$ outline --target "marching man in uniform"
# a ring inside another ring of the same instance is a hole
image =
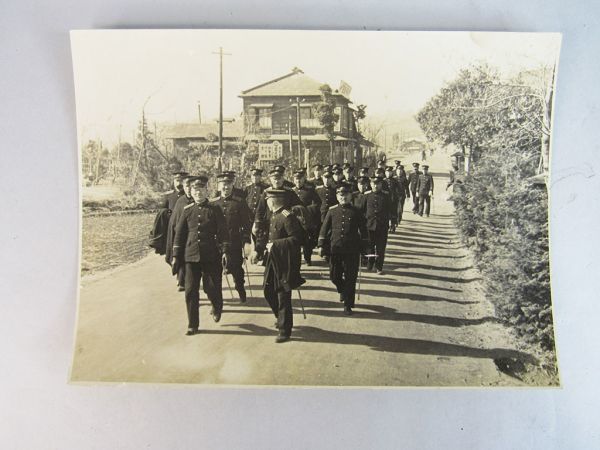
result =
[[[365,254],[368,247],[368,236],[365,219],[361,211],[351,204],[352,194],[350,186],[342,185],[337,188],[337,199],[339,204],[330,207],[326,215],[319,234],[319,241],[318,245],[330,255],[330,278],[340,295],[340,301],[344,303],[344,313],[351,316],[354,305],[356,282],[359,270],[360,254]]]
[[[284,198],[284,204],[285,208],[289,209],[302,203],[297,194],[290,188],[285,186],[286,181],[283,176],[282,166],[275,166],[269,173],[270,188],[285,191]],[[266,189],[261,196],[256,208],[253,228],[253,232],[256,236],[256,240],[265,239],[267,235],[271,213],[267,205],[266,196]]]
[[[204,176],[198,176],[192,184],[192,196],[195,202],[185,207],[182,215],[176,226],[173,251],[173,266],[178,269],[179,265],[185,265],[185,296],[188,320],[188,329],[186,335],[193,335],[198,333],[199,323],[199,288],[201,279],[204,278],[203,289],[212,304],[211,314],[215,322],[220,322],[223,307],[222,286],[222,265],[227,266],[227,255],[229,244],[229,238],[224,217],[220,208],[216,205],[209,203],[207,196],[207,186],[208,178]]]
[[[304,284],[305,280],[300,276],[300,249],[304,236],[304,232],[299,221],[290,210],[285,208],[286,196],[286,190],[280,189],[269,189],[265,191],[268,207],[272,213],[267,241],[259,240],[252,260],[258,260],[262,253],[267,252],[263,285],[265,298],[277,319],[276,324],[280,332],[275,342],[280,343],[290,340],[293,324],[293,315],[291,299],[293,290]]]
[[[413,165],[413,172],[409,173],[408,180],[410,191],[413,197],[413,205],[412,212],[417,214],[419,206],[419,199],[417,193],[417,184],[419,177],[421,173],[419,170],[419,163],[415,162]]]
[[[173,173],[173,190],[166,195],[164,200],[161,206],[169,210],[169,215],[171,214],[178,200],[181,196],[185,195],[183,188],[183,178],[189,174],[183,171],[178,171]]]
[[[347,163],[344,163],[343,166],[344,181],[350,185],[351,189],[352,193],[353,192],[357,190],[357,179],[354,174],[354,168],[351,164]]]
[[[227,253],[227,260],[228,264],[225,267],[226,273],[231,273],[241,303],[246,303],[245,278],[245,273],[243,268],[244,260],[243,248],[246,243],[250,243],[250,235],[252,224],[252,214],[244,198],[233,192],[234,187],[233,185],[234,179],[231,173],[226,172],[221,174],[217,177],[220,196],[215,198],[211,199],[211,203],[220,207],[223,213],[225,219],[225,223],[229,234],[229,245]]]
[[[400,185],[398,181],[394,176],[394,168],[391,166],[387,166],[385,173],[385,180],[388,186],[388,190],[390,197],[392,212],[390,215],[390,232],[395,232],[397,225],[398,221],[397,212],[400,193]]]
[[[172,211],[168,226],[166,252],[165,258],[168,264],[171,265],[173,255],[172,253],[175,230],[177,223],[183,213],[184,207],[195,202],[191,194],[191,185],[195,178],[193,175],[186,175],[182,177],[182,186],[185,195],[179,197]],[[177,275],[178,291],[185,291],[185,267],[181,265],[176,275]]]
[[[360,176],[357,180],[357,191],[352,193],[352,204],[356,207],[361,211],[364,209],[365,195],[370,189],[370,178],[367,176]]]
[[[433,195],[434,183],[432,175],[428,173],[429,165],[422,165],[423,173],[420,174],[417,181],[416,190],[418,192],[419,200],[419,207],[418,214],[422,217],[424,212],[429,218],[430,212],[431,196]]]
[[[244,195],[247,204],[251,212],[252,221],[254,222],[257,208],[260,199],[265,189],[269,187],[269,185],[262,181],[262,174],[263,170],[259,168],[252,168],[250,171],[252,179],[252,183],[246,186],[244,190]],[[252,233],[252,239],[255,245],[256,241],[256,236]]]
[[[309,180],[315,187],[323,185],[322,175],[323,173],[323,165],[321,164],[315,164],[313,167],[313,176],[314,177]]]
[[[316,244],[319,231],[319,227],[321,222],[320,217],[321,200],[313,184],[308,184],[305,171],[301,169],[294,171],[294,182],[295,186],[293,189],[298,196],[302,204],[306,209],[307,213],[306,222],[306,227],[308,234],[303,247],[304,260],[308,266],[312,265],[312,252]]]
[[[371,258],[368,261],[368,270],[372,270],[374,265],[379,275],[383,275],[383,265],[388,236],[389,222],[389,216],[392,212],[389,196],[382,188],[383,178],[375,176],[371,178],[371,191],[366,192],[363,212],[366,216],[368,233],[369,237],[370,253],[377,255],[375,259]]]
[[[397,215],[398,216],[397,223],[400,224],[402,220],[405,201],[407,197],[410,198],[410,193],[408,180],[402,163],[395,168],[396,174],[396,178],[400,186],[398,206]]]

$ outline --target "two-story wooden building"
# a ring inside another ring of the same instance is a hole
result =
[[[321,101],[321,87],[323,83],[309,77],[300,69],[294,68],[290,73],[245,90],[239,95],[243,100],[243,110],[245,139],[249,153],[256,156],[258,165],[266,166],[275,161],[287,162],[287,166],[296,165],[311,165],[315,163],[330,163],[330,143],[314,113],[314,105]],[[338,90],[334,90],[332,94],[336,104],[336,112],[339,116],[335,131],[333,162],[348,162],[360,166],[365,151],[369,151],[374,145],[357,134],[355,110],[348,96]],[[298,159],[298,139],[297,112],[298,108],[300,112],[300,124],[302,148],[300,163]]]

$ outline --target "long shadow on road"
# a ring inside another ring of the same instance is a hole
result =
[[[493,359],[502,358],[509,358],[536,365],[537,361],[532,355],[515,350],[498,348],[488,349],[475,348],[466,346],[426,340],[401,338],[330,331],[308,326],[299,326],[294,332],[293,340],[346,345],[360,345],[367,346],[376,351],[428,355]]]
[[[346,345],[354,345],[367,346],[376,351],[395,353],[430,355],[492,359],[504,358],[509,359],[515,359],[526,363],[537,364],[537,359],[531,355],[520,351],[500,348],[485,349],[428,340],[400,338],[372,335],[338,332],[302,325],[295,328],[292,337],[292,341]],[[227,324],[222,327],[236,327],[236,330],[202,330],[200,334],[244,335],[273,336],[277,332],[273,329],[244,323],[242,324]]]

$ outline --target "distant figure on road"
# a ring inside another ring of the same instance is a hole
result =
[[[391,212],[391,205],[389,195],[382,188],[383,178],[376,176],[371,178],[371,190],[364,195],[366,199],[364,205],[363,213],[366,217],[369,240],[369,247],[370,253],[375,254],[377,258],[369,258],[367,267],[370,271],[375,266],[379,275],[383,274],[383,266],[389,226],[389,216]]]
[[[413,198],[413,205],[412,212],[417,214],[419,206],[419,201],[417,193],[417,187],[416,189],[418,178],[421,173],[419,170],[419,163],[414,161],[413,166],[413,171],[408,176],[409,187]],[[410,198],[410,194],[408,197]]]
[[[419,196],[419,209],[418,213],[421,217],[425,213],[428,218],[430,214],[431,195],[433,195],[434,183],[432,175],[428,173],[429,165],[423,165],[423,173],[419,175],[416,188]]]
[[[192,184],[192,194],[194,202],[184,208],[183,214],[176,227],[173,251],[173,270],[177,271],[180,265],[185,265],[185,296],[188,319],[188,329],[186,335],[190,336],[198,333],[199,323],[199,288],[201,279],[204,278],[203,288],[212,304],[211,314],[215,323],[220,321],[223,307],[222,288],[222,268],[227,265],[227,254],[229,246],[229,235],[221,209],[216,205],[209,203],[207,196],[207,186],[208,178],[204,176],[198,176]]]
[[[276,324],[280,332],[275,342],[280,343],[290,339],[293,326],[293,314],[291,301],[292,291],[306,282],[300,275],[300,248],[305,235],[300,223],[296,217],[290,210],[285,208],[287,192],[283,189],[267,189],[265,193],[268,207],[272,214],[268,236],[268,240],[259,240],[252,261],[257,261],[262,253],[266,253],[265,273],[263,285],[265,298],[277,319]]]
[[[327,249],[327,253],[331,255],[330,264],[330,279],[336,287],[340,297],[340,301],[344,303],[344,313],[351,316],[355,301],[355,292],[360,260],[360,253],[365,254],[368,247],[368,235],[365,217],[359,209],[351,204],[352,194],[350,185],[343,185],[337,188],[337,199],[339,204],[329,208],[319,234],[319,247]]]

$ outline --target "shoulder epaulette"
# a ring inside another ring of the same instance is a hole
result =
[[[286,217],[287,217],[292,214],[291,211],[287,210],[288,209],[284,209],[280,212]]]
[[[315,188],[317,189],[321,189],[325,188],[325,185],[320,185]]]
[[[334,209],[339,206],[339,204],[335,204],[337,205],[333,205],[329,207],[329,211],[330,210]]]
[[[389,191],[385,190],[380,191],[385,194],[389,194]]]
[[[194,202],[192,203],[191,203],[187,205],[183,208],[184,210],[193,206],[194,204],[195,206],[195,202]]]
[[[209,201],[212,202],[218,201],[221,197],[219,196],[211,198],[210,197]]]
[[[374,191],[371,190],[368,191],[363,194],[364,195],[370,194]]]

